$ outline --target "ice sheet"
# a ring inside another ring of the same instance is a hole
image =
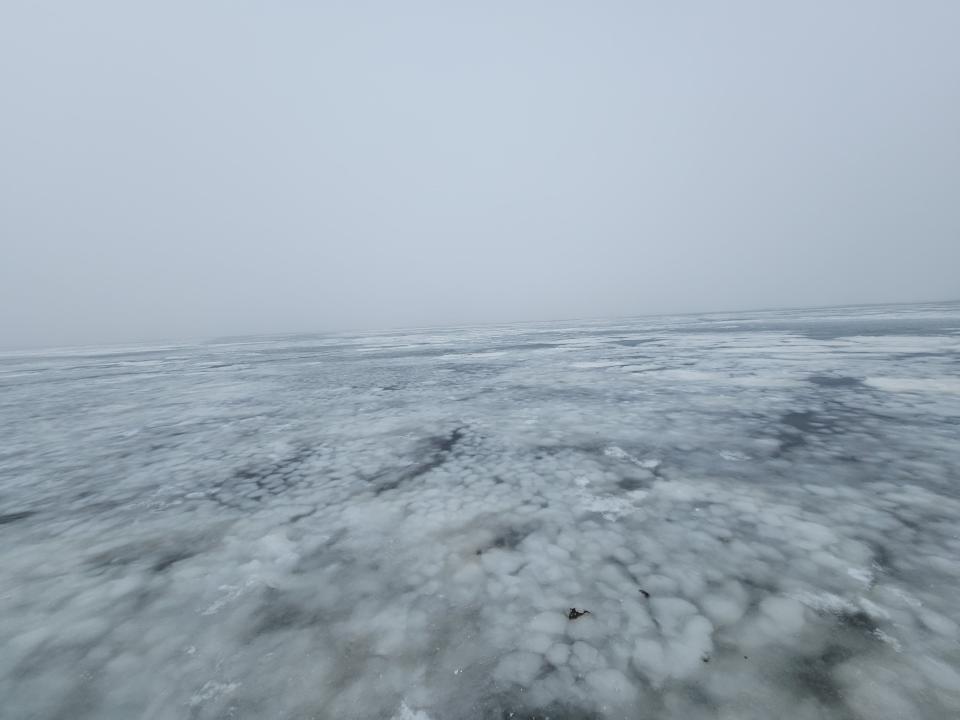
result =
[[[427,720],[503,717],[933,719],[960,717],[960,395],[960,306],[945,304],[556,323],[417,332],[248,339],[187,346],[6,354],[0,360],[0,715],[4,718],[391,718]]]

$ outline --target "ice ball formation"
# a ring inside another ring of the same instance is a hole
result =
[[[381,335],[302,337],[176,347],[6,355],[0,358],[0,648],[0,716],[7,718],[430,718],[929,719],[960,717],[960,501],[958,497],[960,310],[955,304],[795,313],[765,313]]]

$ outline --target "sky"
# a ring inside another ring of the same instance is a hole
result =
[[[256,333],[301,332],[960,298],[960,3],[955,0],[580,2],[521,0],[478,2],[247,0],[84,1],[4,0],[0,4],[0,345],[5,348],[149,341]]]

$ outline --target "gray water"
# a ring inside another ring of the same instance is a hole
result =
[[[960,715],[960,304],[935,304],[521,325],[402,333],[235,339],[203,344],[3,354],[0,363],[0,717],[23,719],[397,718],[406,720],[488,718],[940,719]]]

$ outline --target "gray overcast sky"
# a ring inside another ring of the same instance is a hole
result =
[[[955,0],[757,2],[464,2],[182,1],[0,1],[0,345],[7,347],[108,342],[235,334],[949,298],[960,297],[960,4]]]

